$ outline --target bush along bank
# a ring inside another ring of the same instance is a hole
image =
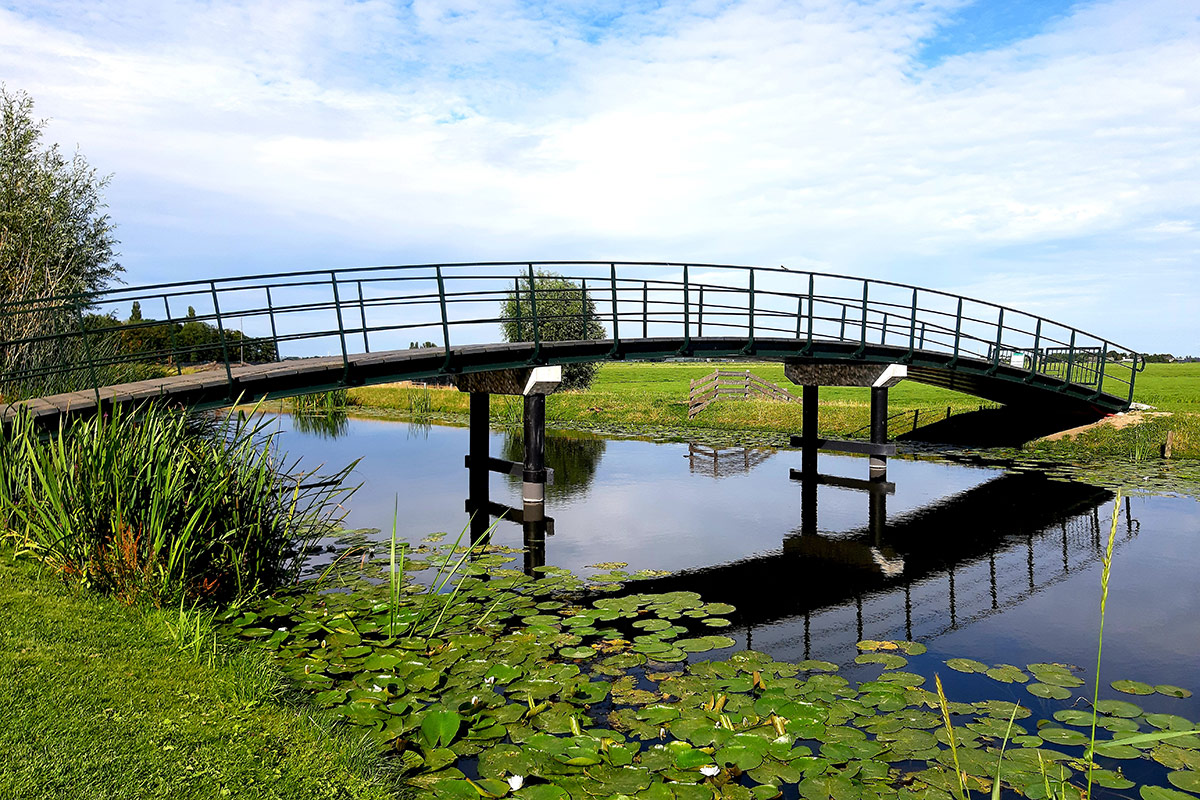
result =
[[[1191,696],[1187,688],[1121,680],[1093,691],[1079,668],[1056,663],[990,665],[962,657],[931,664],[923,643],[863,640],[856,661],[874,676],[855,685],[839,674],[839,665],[823,661],[779,662],[724,635],[735,608],[684,591],[652,595],[616,585],[631,576],[614,570],[590,587],[565,570],[545,566],[532,577],[507,567],[514,551],[496,547],[424,544],[412,550],[393,545],[390,554],[363,578],[289,593],[221,617],[231,636],[271,650],[285,673],[318,704],[356,724],[413,784],[444,798],[507,797],[562,800],[598,797],[677,798],[888,798],[943,800],[1019,794],[1036,800],[1139,793],[1144,800],[1183,800],[1200,785],[1200,739],[1195,722],[1172,714],[1149,713],[1122,695]],[[987,697],[1019,692],[1020,700],[957,701],[943,691],[937,672],[956,675],[957,688]],[[428,589],[410,578],[424,569],[435,572]]]

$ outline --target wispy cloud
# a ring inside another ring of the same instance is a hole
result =
[[[1042,287],[1007,295],[1120,338],[1200,351],[1200,323],[1189,313],[1170,320],[1113,318],[1104,292],[1135,268],[1195,277],[1200,207],[1200,20],[1190,3],[1119,0],[1077,5],[1011,37],[988,37],[931,61],[925,48],[961,19],[964,3],[900,1],[787,3],[764,0],[558,6],[511,2],[189,2],[20,2],[0,10],[0,73],[10,85],[33,93],[55,139],[80,146],[93,163],[117,175],[112,197],[134,281],[172,270],[236,271],[231,252],[249,266],[268,263],[256,242],[282,248],[271,255],[315,263],[436,257],[602,257],[829,265],[849,272],[1003,294],[1006,286]],[[1136,286],[1129,291],[1145,306],[1166,289],[1200,303],[1193,286]]]

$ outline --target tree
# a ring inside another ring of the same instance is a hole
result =
[[[502,329],[506,340],[512,342],[532,341],[534,337],[534,321],[533,308],[536,304],[538,338],[543,341],[595,340],[607,338],[605,328],[598,320],[594,302],[581,285],[556,273],[539,270],[532,279],[528,275],[507,295],[502,308]],[[591,362],[563,366],[562,389],[586,389],[591,383],[599,367],[598,363]]]
[[[101,193],[109,181],[109,176],[99,176],[78,151],[69,161],[55,144],[42,146],[44,122],[33,119],[33,100],[23,92],[10,93],[0,85],[0,228],[0,289],[6,298],[38,298],[105,289],[123,268],[115,261],[117,241]]]
[[[0,341],[19,342],[0,351],[0,374],[36,376],[45,365],[78,363],[82,358],[80,337],[23,341],[49,334],[78,331],[79,319],[92,305],[82,298],[74,313],[65,313],[60,304],[36,302],[40,300],[103,290],[116,278],[122,268],[115,260],[117,241],[101,195],[110,178],[98,175],[78,151],[68,160],[55,144],[45,145],[42,140],[45,122],[33,119],[33,99],[21,92],[11,93],[0,84],[0,299],[20,303],[19,310],[0,319]],[[41,378],[31,383],[20,379],[2,390],[19,394],[69,388]]]
[[[134,301],[132,305],[129,321],[132,322],[139,322],[143,320],[141,309],[140,302]]]

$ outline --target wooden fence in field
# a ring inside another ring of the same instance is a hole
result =
[[[689,399],[689,419],[692,419],[720,396],[731,396],[744,398],[759,397],[786,402],[799,402],[799,398],[795,397],[782,388],[760,378],[749,371],[734,371],[717,369],[712,374],[690,382]]]

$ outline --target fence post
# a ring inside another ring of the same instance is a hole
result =
[[[344,370],[343,373],[342,383],[345,384],[348,377],[349,369],[348,352],[345,339],[345,328],[342,315],[336,272],[331,270],[330,274],[336,314],[338,325],[338,330],[342,353]],[[439,275],[439,286],[440,284],[440,273]]]
[[[233,383],[227,345],[226,337],[219,307],[218,295],[214,281],[210,281],[210,288],[219,335],[227,376],[227,380],[229,391],[229,399],[233,400]]]

